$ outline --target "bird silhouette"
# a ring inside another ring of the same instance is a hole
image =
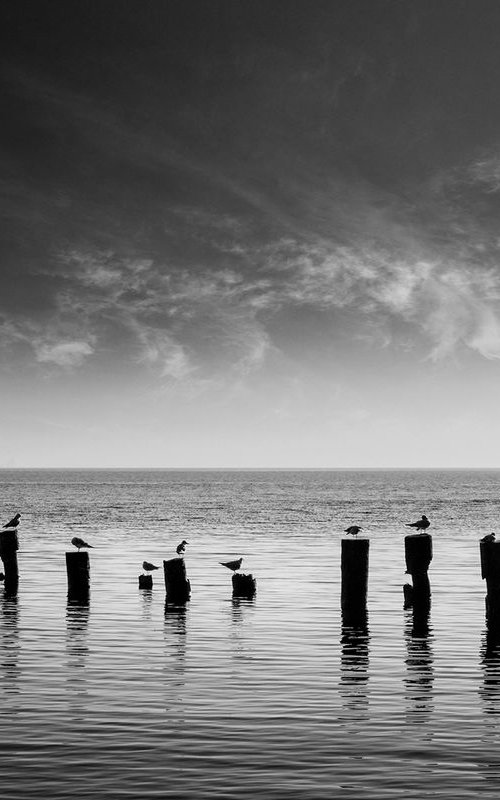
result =
[[[347,528],[344,532],[351,535],[356,536],[362,529],[363,531],[362,527],[356,525],[352,525]]]
[[[142,565],[144,571],[149,572],[159,569],[159,567],[149,562],[145,561],[144,561]]]
[[[17,513],[9,522],[4,525],[3,524],[3,528],[9,528],[16,527],[19,525],[21,513]]]
[[[184,540],[177,546],[176,551],[178,555],[180,555],[185,552],[185,545],[189,543],[185,540]]]
[[[484,536],[481,540],[483,542],[495,542],[496,537],[494,532]]]
[[[71,542],[80,552],[80,548],[84,547],[85,548],[92,548],[93,546],[87,543],[82,539],[78,537],[73,537],[75,538],[72,538]]]
[[[406,524],[407,527],[411,527],[415,528],[419,531],[425,531],[430,525],[428,518],[424,515],[422,515],[422,518],[414,523]]]
[[[240,558],[240,559],[232,561],[224,562],[218,562],[222,565],[226,567],[234,572],[240,569],[242,562],[243,558]]]

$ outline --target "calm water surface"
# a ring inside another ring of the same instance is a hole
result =
[[[0,598],[0,684],[2,691],[0,782],[2,800],[42,798],[358,798],[497,797],[500,791],[500,648],[485,635],[484,588],[480,575],[478,538],[498,527],[500,472],[324,472],[2,471],[0,477],[4,521],[21,510],[18,600]],[[402,611],[405,524],[424,513],[431,519],[435,553],[430,572],[433,595],[429,631],[423,635],[414,629],[411,612]],[[340,540],[343,527],[360,523],[370,538],[369,618],[367,631],[343,630],[340,612]],[[159,563],[175,555],[175,545],[187,538],[186,564],[193,597],[184,611],[166,611],[162,572],[155,573],[152,592],[138,591],[137,579],[144,559]],[[88,605],[68,605],[64,554],[76,534],[96,546],[91,552],[91,595]],[[217,563],[241,556],[259,584],[254,601],[231,600],[231,574]]]

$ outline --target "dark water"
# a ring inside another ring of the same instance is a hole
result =
[[[0,476],[3,517],[21,511],[20,589],[17,601],[0,596],[0,675],[1,699],[0,795],[3,800],[27,798],[333,798],[448,798],[497,797],[500,790],[500,648],[484,634],[484,588],[480,575],[478,538],[497,527],[499,507],[500,472],[265,472],[3,471]],[[405,524],[424,513],[431,518],[434,543],[432,611],[428,631],[415,630],[411,614],[402,610]],[[342,528],[360,523],[370,537],[369,621],[365,631],[343,629],[340,611],[340,541]],[[185,611],[165,612],[163,578],[158,571],[152,592],[140,592],[136,584],[143,558],[161,564],[183,537],[189,541],[186,560],[193,596]],[[92,542],[90,604],[68,605],[64,553],[75,534]],[[243,570],[255,574],[259,587],[254,601],[231,600],[231,575],[217,561],[244,556]]]

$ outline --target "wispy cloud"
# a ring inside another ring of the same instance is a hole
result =
[[[287,238],[270,245],[256,246],[252,254],[247,248],[245,264],[254,261],[251,269],[238,262],[238,268],[187,268],[150,259],[125,257],[113,251],[65,251],[60,253],[58,273],[61,282],[52,317],[39,324],[35,320],[10,322],[10,339],[30,342],[37,362],[72,369],[83,367],[90,357],[105,350],[125,353],[139,365],[148,366],[164,381],[202,381],[225,374],[244,375],[261,368],[270,354],[278,351],[273,337],[278,314],[308,307],[327,314],[345,308],[357,314],[359,337],[384,330],[378,341],[406,346],[408,337],[398,340],[398,326],[403,323],[426,348],[428,356],[434,360],[451,357],[465,347],[489,359],[500,357],[500,278],[492,268],[467,259],[468,253],[448,248],[447,257],[421,258],[421,253],[403,252],[402,247],[382,249],[360,243],[352,247],[321,243],[313,245]],[[287,348],[286,341],[280,340],[280,348]]]
[[[33,343],[36,359],[42,363],[51,363],[64,368],[72,368],[79,367],[94,351],[92,346],[87,341],[69,341],[54,343],[40,342],[38,341]]]

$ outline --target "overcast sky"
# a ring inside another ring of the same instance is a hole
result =
[[[500,3],[495,0],[125,0],[4,0],[0,12],[2,73],[0,330],[0,466],[282,467],[500,466]]]

